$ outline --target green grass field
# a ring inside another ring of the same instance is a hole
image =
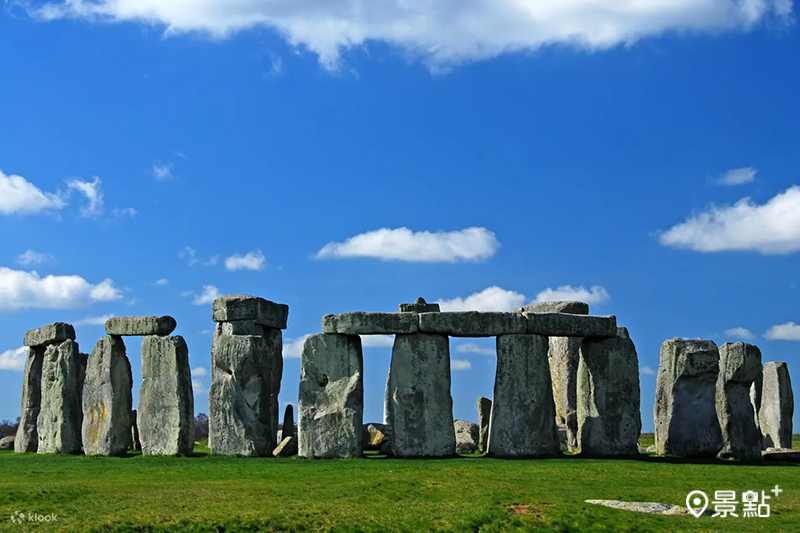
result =
[[[132,454],[128,458],[22,455],[0,450],[0,531],[203,532],[277,531],[506,531],[510,530],[601,531],[681,531],[800,532],[800,465],[767,463],[755,466],[713,461],[696,463],[647,456],[639,460],[594,460],[575,457],[541,460],[502,460],[468,456],[446,460],[395,460],[375,456],[354,460],[253,459],[209,456],[206,448],[198,447],[196,458],[144,457]],[[620,511],[584,503],[587,498],[661,502],[682,505],[691,489],[705,490],[712,498],[714,490],[769,490],[777,484],[786,491],[772,501],[771,518],[720,518],[684,516],[657,516]],[[56,523],[14,523],[9,518],[16,512],[58,515]]]

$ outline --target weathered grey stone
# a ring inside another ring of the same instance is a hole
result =
[[[522,313],[527,320],[527,333],[540,335],[570,337],[580,337],[584,338],[591,337],[599,338],[608,337],[617,337],[616,317],[612,315],[608,316],[593,316],[562,313]]]
[[[497,363],[488,444],[488,454],[497,457],[529,457],[554,455],[560,453],[555,420],[555,408],[547,358],[548,340],[546,336],[532,335],[503,335],[497,337]]]
[[[440,312],[440,306],[438,303],[428,304],[421,296],[412,304],[401,303],[398,307],[398,313],[409,312],[420,313],[429,312]]]
[[[253,320],[238,320],[236,321],[216,323],[215,333],[217,336],[222,335],[250,335],[263,336],[265,327],[257,323]]]
[[[306,338],[302,353],[298,410],[299,456],[304,457],[336,458],[361,456],[363,440],[363,361],[361,339],[356,335],[317,334]]]
[[[194,447],[194,402],[188,348],[182,336],[146,336],[142,343],[142,384],[140,389],[137,413],[137,424],[143,455],[191,455]]]
[[[617,336],[623,338],[630,339],[630,335],[628,329],[625,327],[617,327]]]
[[[281,428],[281,435],[286,437],[293,436],[296,428],[294,421],[293,405],[288,403],[285,409],[283,421]]]
[[[269,456],[273,452],[276,435],[277,413],[276,396],[273,392],[275,369],[281,356],[282,345],[276,342],[277,337],[223,335],[216,338],[213,347],[212,385],[209,391],[209,446],[213,455]]]
[[[15,446],[15,436],[7,436],[0,439],[0,449],[13,450]]]
[[[633,456],[638,454],[638,439],[641,429],[639,368],[638,358],[634,344],[630,339],[616,337],[605,339],[585,339],[580,347],[580,359],[577,378],[577,412],[578,430],[577,437],[579,453],[586,455],[605,456]]]
[[[363,450],[379,451],[382,447],[390,438],[390,427],[384,424],[365,424],[363,434]]]
[[[83,411],[82,438],[85,455],[106,455],[125,456],[131,445],[132,379],[131,366],[121,337],[110,336],[101,338],[88,358],[82,401]]]
[[[350,312],[337,315],[328,314],[322,318],[322,333],[353,335],[417,333],[419,327],[417,313],[384,313]]]
[[[273,450],[272,455],[275,457],[289,457],[298,454],[298,448],[297,439],[293,436],[288,436],[283,439],[277,447]]]
[[[577,436],[578,430],[577,407],[577,377],[580,355],[580,348],[583,341],[582,337],[549,337],[548,358],[555,408],[557,426],[566,428],[566,449],[571,452],[577,451]]]
[[[716,383],[719,371],[719,358],[718,347],[713,341],[701,340],[671,339],[662,343],[656,389],[655,418],[655,440],[656,450],[659,455],[667,454],[688,457],[715,457],[722,447],[722,437],[716,410]]]
[[[489,429],[491,414],[492,400],[484,397],[479,397],[476,404],[478,415],[479,436],[478,441],[478,447],[481,452],[485,452],[487,448]]]
[[[453,424],[449,340],[447,336],[426,334],[396,335],[392,353],[388,423],[391,428],[391,443],[389,447],[392,454],[399,457],[442,457],[455,455],[455,432]]]
[[[447,335],[455,337],[489,337],[507,334],[526,333],[526,321],[523,315],[519,313],[510,313],[467,311],[465,312],[451,312],[423,313],[419,314],[419,331],[425,333],[434,333]]]
[[[270,433],[273,439],[281,425],[280,416],[280,408],[279,395],[281,388],[283,370],[282,339],[282,331],[279,329],[264,327],[264,336],[270,349],[269,352],[271,358],[270,369]]]
[[[148,336],[152,335],[161,336],[168,336],[177,328],[177,322],[172,316],[130,316],[128,317],[112,317],[107,320],[105,326],[106,333],[109,335],[124,336]]]
[[[763,379],[761,405],[759,413],[760,428],[763,436],[764,448],[792,448],[792,420],[794,413],[794,400],[790,377],[787,366],[785,362],[768,362],[763,367]]]
[[[131,414],[131,432],[132,438],[131,445],[131,449],[137,451],[141,451],[141,442],[138,429],[138,425],[137,420],[138,416],[137,414],[137,410],[133,410]]]
[[[75,331],[73,326],[67,323],[58,322],[46,325],[40,328],[27,331],[24,337],[23,345],[27,347],[34,347],[45,346],[53,344],[60,344],[67,340],[75,340],[76,336]]]
[[[800,462],[800,451],[788,449],[770,449],[762,452],[763,460],[787,462]]]
[[[684,515],[689,514],[689,510],[683,507],[667,504],[652,502],[630,502],[611,500],[584,500],[588,503],[627,511],[661,515]],[[708,509],[704,514],[713,514]]]
[[[750,397],[754,412],[755,425],[760,429],[759,413],[761,404],[763,380],[763,365],[759,370],[757,375],[752,384],[750,392]]]
[[[478,425],[468,421],[458,420],[454,420],[454,426],[456,441],[456,451],[459,453],[478,453],[479,429]]]
[[[761,460],[762,440],[761,431],[756,425],[750,393],[754,381],[761,372],[761,353],[757,346],[741,342],[723,344],[719,349],[720,365],[716,388],[716,408],[724,445],[718,456],[722,458],[735,458],[745,460]]]
[[[41,389],[42,371],[45,352],[45,347],[30,347],[28,353],[24,369],[21,402],[20,420],[16,435],[15,446],[15,453],[35,453],[38,448],[38,437],[37,422],[41,406]]]
[[[384,392],[384,400],[383,421],[384,425],[389,423],[389,412],[391,396],[390,392],[391,368],[387,373],[387,377]]]
[[[216,322],[229,322],[245,320],[252,320],[258,324],[277,329],[286,329],[289,309],[287,305],[273,302],[265,299],[244,294],[227,295],[217,299],[213,302],[212,320]]]
[[[37,420],[38,438],[38,454],[75,454],[80,452],[82,441],[81,426],[82,400],[80,396],[80,354],[78,344],[74,341],[68,340],[57,346],[51,345],[46,349],[42,371],[41,409]]]
[[[556,302],[538,302],[527,305],[520,308],[520,312],[545,313],[562,313],[582,315],[589,315],[589,306],[587,303],[575,301],[558,301]]]

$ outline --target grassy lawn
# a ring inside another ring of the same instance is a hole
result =
[[[248,459],[209,456],[205,447],[198,447],[196,458],[48,456],[0,451],[0,531],[230,532],[239,531],[487,531],[528,530],[581,531],[754,531],[785,532],[800,530],[800,465],[781,464],[745,465],[717,462],[694,463],[648,457],[638,460],[594,460],[569,457],[558,459],[517,461],[467,457],[445,460],[393,460],[377,456],[356,460]],[[704,490],[713,498],[714,490],[769,490],[777,484],[786,491],[772,501],[771,518],[720,518],[684,516],[656,516],[620,511],[584,503],[585,499],[610,499],[659,502],[684,505],[689,490]],[[15,524],[8,519],[15,512],[57,514],[57,524]]]

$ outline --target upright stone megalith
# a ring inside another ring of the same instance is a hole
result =
[[[137,426],[143,455],[191,455],[194,445],[194,404],[188,348],[182,336],[146,336],[142,343],[142,380],[137,411]]]
[[[555,418],[559,427],[565,431],[568,451],[577,451],[578,422],[577,417],[577,375],[580,356],[580,349],[583,339],[579,337],[549,337],[548,359],[555,406]]]
[[[607,339],[584,339],[580,349],[580,358],[577,376],[577,441],[579,454],[597,456],[634,456],[638,454],[638,439],[641,429],[639,370],[638,358],[634,344],[630,339],[621,336]]]
[[[62,344],[48,346],[45,353],[42,371],[41,392],[41,409],[37,420],[38,436],[38,454],[75,454],[80,452],[82,441],[81,429],[82,413],[81,384],[80,380],[81,366],[81,356],[78,345],[74,340],[66,340]]]
[[[560,453],[555,420],[555,409],[547,357],[549,340],[546,336],[522,334],[497,336],[497,366],[491,412],[488,443],[488,455],[498,457],[527,457],[548,456]]]
[[[21,402],[20,421],[14,444],[15,453],[37,452],[38,446],[38,437],[37,422],[41,406],[41,389],[42,373],[45,351],[45,347],[29,347],[24,369]]]
[[[317,334],[306,338],[302,353],[298,408],[298,452],[301,457],[333,458],[358,457],[362,455],[363,444],[363,360],[361,341],[359,335]]]
[[[757,346],[740,342],[723,344],[719,349],[719,363],[720,367],[716,389],[716,408],[723,440],[723,447],[719,455],[723,458],[735,458],[745,460],[761,460],[762,439],[760,430],[757,426],[750,394],[753,383],[761,372],[761,353]]]
[[[477,400],[476,405],[478,413],[478,420],[479,432],[478,447],[481,452],[485,453],[487,449],[490,422],[491,416],[492,400],[484,397],[479,397]]]
[[[82,400],[83,410],[82,437],[85,455],[109,455],[122,456],[126,455],[131,443],[132,381],[131,365],[126,355],[125,346],[121,337],[109,336],[100,339],[88,359]]]
[[[655,416],[655,439],[656,453],[663,455],[667,454],[688,457],[715,457],[722,448],[722,436],[716,410],[716,386],[719,370],[719,354],[717,345],[711,340],[688,340],[675,338],[662,343],[656,389]]]
[[[790,449],[792,445],[792,420],[794,412],[794,398],[788,368],[785,362],[768,362],[763,367],[763,379],[761,403],[759,418],[763,440],[764,448],[777,448]]]
[[[453,402],[451,394],[451,381],[449,339],[446,335],[434,334],[400,334],[395,337],[390,368],[388,422],[391,429],[391,452],[398,457],[444,457],[456,455],[455,432],[453,422]]]

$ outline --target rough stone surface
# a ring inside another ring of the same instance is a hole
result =
[[[45,347],[30,347],[28,353],[24,369],[21,402],[20,421],[15,440],[15,449],[16,453],[36,452],[38,448],[38,439],[37,422],[41,406],[41,387],[42,371],[45,352]]]
[[[761,460],[762,438],[760,430],[756,425],[756,420],[750,394],[753,383],[761,372],[761,352],[756,346],[742,342],[724,344],[719,348],[720,366],[716,388],[716,408],[724,445],[719,455],[722,458],[735,458],[745,460]]]
[[[177,322],[172,316],[132,316],[130,317],[112,317],[107,320],[105,326],[105,330],[108,335],[125,336],[168,336],[177,328]]]
[[[383,421],[384,425],[389,423],[389,417],[390,397],[391,399],[390,391],[391,369],[389,369],[384,390],[384,400]]]
[[[75,340],[76,336],[75,331],[73,326],[67,323],[63,323],[59,322],[46,325],[40,328],[27,331],[24,337],[23,345],[27,347],[34,347],[45,346],[53,344],[60,344],[67,340]]]
[[[449,339],[445,335],[413,334],[396,336],[392,351],[388,422],[392,429],[390,450],[393,455],[400,457],[443,457],[455,455],[456,446],[452,407]]]
[[[488,445],[488,454],[497,457],[529,457],[554,455],[560,453],[555,420],[555,409],[547,358],[548,340],[546,336],[532,335],[504,335],[497,338],[497,367],[495,379]]]
[[[418,317],[417,313],[383,313],[352,312],[336,315],[328,314],[322,318],[322,333],[355,335],[416,333],[419,328]]]
[[[278,446],[273,450],[272,455],[275,457],[289,457],[298,454],[298,448],[297,439],[293,436],[288,436],[282,440]]]
[[[770,449],[762,452],[763,460],[789,462],[800,462],[800,451],[788,449]]]
[[[146,336],[142,343],[142,384],[140,389],[137,413],[137,424],[143,455],[190,455],[194,447],[194,402],[188,348],[182,336]]]
[[[133,410],[131,414],[131,434],[132,436],[131,449],[138,451],[141,451],[141,442],[138,430],[138,425],[137,420],[138,416],[137,414],[137,410]]]
[[[566,426],[557,424],[557,432],[559,444],[559,448],[561,452],[567,451],[571,451],[576,448],[576,444],[572,444],[573,448],[571,450],[569,439],[569,434],[568,430]]]
[[[768,362],[763,367],[763,376],[761,406],[759,413],[760,428],[763,436],[764,448],[792,448],[792,420],[794,412],[794,400],[790,377],[787,366],[785,362]]]
[[[126,355],[124,343],[120,337],[111,336],[100,338],[88,359],[82,400],[83,410],[82,437],[85,455],[126,455],[131,445],[132,381],[131,365]]]
[[[485,452],[487,448],[490,420],[491,416],[492,400],[484,397],[479,397],[476,403],[478,414],[478,422],[479,430],[478,447],[481,452]]]
[[[460,420],[454,420],[454,426],[456,441],[456,451],[460,453],[474,453],[478,451],[479,431],[479,426],[468,421]]]
[[[238,321],[226,322],[221,322],[216,324],[215,333],[217,336],[224,335],[250,335],[263,336],[265,327],[257,323],[253,320],[236,320]]]
[[[763,380],[763,365],[759,370],[757,375],[751,387],[750,394],[751,403],[753,407],[756,426],[760,429],[759,413],[761,404]]]
[[[276,437],[277,411],[274,383],[275,368],[280,358],[282,346],[276,337],[224,335],[216,338],[213,345],[212,382],[209,392],[209,446],[213,455],[269,456],[273,450]]]
[[[264,327],[264,336],[270,349],[271,362],[270,367],[270,417],[271,423],[270,432],[273,438],[281,425],[279,396],[281,388],[283,370],[282,339],[282,331],[279,329]]]
[[[552,336],[587,337],[617,337],[616,316],[593,316],[562,313],[522,313],[527,320],[527,333],[532,334]]]
[[[429,304],[420,296],[413,304],[401,303],[398,307],[398,313],[409,312],[420,313],[429,312],[440,312],[440,305],[437,303]]]
[[[212,318],[213,322],[229,322],[245,320],[251,320],[258,324],[277,329],[286,329],[289,309],[287,305],[273,302],[265,299],[244,294],[227,295],[217,299],[213,302]]]
[[[285,407],[283,422],[281,428],[281,435],[286,437],[293,436],[296,427],[294,421],[294,410],[292,404],[287,404],[286,409]]]
[[[688,457],[715,457],[722,447],[722,437],[716,410],[716,383],[719,371],[719,358],[718,347],[713,341],[701,340],[672,339],[664,342],[661,347],[659,371],[657,377],[655,410],[655,440],[656,450],[659,455],[667,454]]]
[[[601,456],[633,456],[638,454],[638,439],[641,429],[639,368],[638,358],[634,344],[630,339],[616,337],[607,339],[585,339],[580,347],[580,359],[577,378],[577,392],[578,450],[581,454]]]
[[[562,313],[584,315],[589,315],[589,306],[587,303],[575,301],[559,301],[555,302],[537,302],[521,307],[519,312],[544,313]]]
[[[82,417],[82,406],[80,376],[80,354],[78,344],[74,341],[68,340],[57,346],[51,345],[46,349],[42,371],[41,396],[41,409],[37,420],[38,438],[38,453],[47,454],[74,454],[80,452],[82,443],[81,425]]]
[[[487,312],[468,311],[464,312],[453,312],[423,313],[419,314],[419,332],[441,334],[456,337],[488,337],[500,335],[526,333],[526,321],[523,315],[519,313]]]
[[[567,450],[573,452],[577,450],[577,434],[578,430],[577,411],[577,376],[582,338],[578,337],[549,337],[548,360],[556,412],[556,421],[557,425],[566,429],[566,441]]]
[[[609,507],[615,509],[652,514],[667,515],[684,515],[689,514],[689,510],[683,507],[667,504],[652,502],[628,502],[612,500],[585,500],[587,503]],[[713,514],[708,509],[704,514]]]
[[[10,450],[14,449],[15,445],[15,437],[13,436],[8,436],[1,439],[0,440],[0,449],[6,449]]]
[[[385,442],[389,441],[390,431],[389,425],[381,424],[364,424],[363,441],[363,450],[368,450],[377,451],[381,449]]]
[[[337,458],[362,456],[363,438],[363,361],[361,339],[356,335],[317,334],[307,338],[302,351],[298,411],[299,456],[304,457]]]
[[[617,330],[617,336],[623,338],[630,339],[630,335],[628,329],[625,327],[619,327],[618,325]]]

